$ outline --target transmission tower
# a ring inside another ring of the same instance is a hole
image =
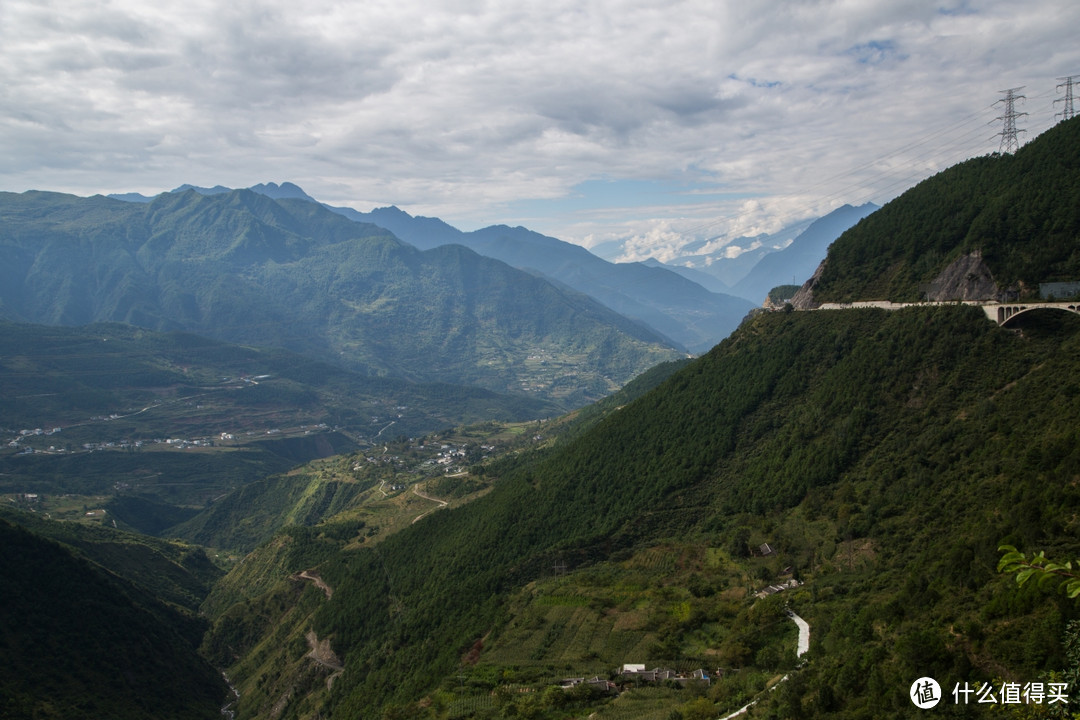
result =
[[[1063,86],[1065,89],[1065,97],[1054,100],[1054,105],[1059,102],[1063,102],[1063,110],[1060,114],[1063,120],[1068,120],[1074,117],[1073,100],[1073,87],[1074,81],[1078,76],[1073,76],[1061,77],[1056,79],[1064,81],[1055,88],[1059,91]],[[1059,115],[1055,113],[1055,118]]]
[[[1001,91],[1005,96],[996,103],[1004,103],[1005,107],[1004,114],[995,119],[1002,120],[1004,124],[1002,132],[998,134],[1001,138],[999,152],[1012,153],[1018,149],[1019,145],[1017,134],[1026,130],[1016,128],[1016,119],[1027,114],[1015,112],[1015,100],[1026,99],[1026,96],[1017,94],[1024,86]]]

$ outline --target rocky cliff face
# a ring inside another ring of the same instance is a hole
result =
[[[791,299],[792,306],[797,310],[808,310],[815,309],[820,303],[815,302],[813,295],[813,290],[821,276],[828,258],[825,258],[819,265],[813,274],[801,287]]]
[[[994,300],[999,294],[999,289],[989,269],[982,259],[979,250],[959,258],[951,264],[925,288],[926,299],[932,301]]]
[[[959,301],[998,300],[1002,294],[989,268],[982,259],[980,251],[975,251],[970,254],[962,256],[948,266],[930,283],[920,287],[925,300],[940,302]],[[825,268],[826,258],[819,266],[811,278],[807,280],[791,299],[795,309],[802,310],[814,309],[821,304],[814,299],[814,290]],[[861,300],[867,300],[872,298],[857,298]]]

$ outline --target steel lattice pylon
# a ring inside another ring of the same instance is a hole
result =
[[[1005,96],[997,102],[1005,104],[1004,114],[995,119],[1003,121],[1004,125],[1002,132],[998,134],[1001,138],[999,152],[1006,153],[1013,153],[1018,149],[1019,145],[1017,136],[1019,132],[1026,132],[1022,129],[1018,130],[1016,126],[1016,118],[1027,115],[1027,113],[1018,113],[1015,109],[1015,102],[1026,97],[1017,93],[1024,88],[1022,86],[1001,91]]]
[[[1063,81],[1061,84],[1057,85],[1056,89],[1065,88],[1065,97],[1054,100],[1054,104],[1061,102],[1063,103],[1063,112],[1060,114],[1063,120],[1068,120],[1074,117],[1073,98],[1073,85],[1074,81],[1078,76],[1073,76],[1061,77],[1056,79]]]

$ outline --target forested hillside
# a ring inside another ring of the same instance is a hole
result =
[[[613,312],[593,300],[455,245],[421,252],[375,226],[353,222],[309,201],[270,198],[245,190],[209,196],[192,191],[161,195],[149,203],[127,203],[102,197],[82,198],[45,192],[0,193],[0,251],[6,259],[0,274],[0,315],[16,321],[71,325],[110,321],[156,330],[184,330],[231,342],[286,348],[353,370],[420,381],[465,384],[559,400],[567,409],[604,395],[653,364],[679,355],[658,334]]]
[[[677,662],[727,671],[705,694],[673,696],[667,708],[706,704],[712,713],[735,709],[772,675],[793,669],[793,625],[751,597],[789,565],[806,584],[785,598],[812,626],[810,662],[755,711],[763,714],[858,717],[915,711],[906,696],[911,680],[927,674],[946,681],[1035,680],[1063,666],[1065,622],[1079,615],[1073,604],[1049,590],[1017,586],[994,571],[1000,542],[1075,554],[1071,517],[1080,503],[1077,384],[1080,320],[1067,315],[1035,316],[1019,333],[997,328],[976,309],[940,308],[897,312],[777,313],[758,316],[707,355],[566,446],[535,458],[519,455],[486,470],[499,478],[492,493],[458,510],[437,513],[370,550],[350,550],[331,528],[281,538],[293,558],[277,574],[315,567],[334,592],[311,608],[318,591],[306,589],[303,603],[319,638],[329,638],[345,668],[324,701],[288,701],[282,717],[307,717],[318,704],[326,717],[449,717],[450,707],[493,677],[577,674],[631,662]],[[246,660],[234,667],[242,684],[241,717],[256,717],[296,684],[296,675],[274,674],[261,639],[268,619],[293,608],[287,584],[221,614],[210,645],[242,658],[263,647],[258,688]],[[522,630],[523,615],[561,563],[585,609],[579,619]],[[590,614],[614,619],[609,639],[551,655],[564,633],[579,633]],[[538,634],[535,651],[507,666],[503,633]],[[750,549],[766,541],[779,551],[775,563],[750,559]],[[526,701],[510,699],[478,716],[508,716]],[[667,547],[680,560],[673,564],[634,560]],[[558,705],[536,700],[535,717],[564,717]],[[655,621],[637,620],[644,602],[664,609]],[[279,668],[299,661],[300,647],[280,654]]]
[[[1001,289],[1014,288],[1023,297],[1037,296],[1039,282],[1080,281],[1080,117],[1059,123],[1012,154],[986,156],[962,162],[917,185],[840,237],[831,247],[824,271],[814,288],[814,300],[822,302],[880,299],[909,302],[921,299],[920,287],[932,282],[952,260],[978,251]]]
[[[221,718],[219,710],[228,688],[217,672],[195,652],[205,623],[155,599],[162,586],[129,584],[55,543],[0,518],[0,575],[3,579],[3,601],[0,605],[0,717],[56,719],[89,718],[188,720]],[[87,552],[111,554],[116,569],[125,555],[132,571],[141,563],[135,549],[139,543],[124,551],[99,538],[87,543]]]

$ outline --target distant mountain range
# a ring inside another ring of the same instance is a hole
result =
[[[706,351],[730,333],[756,304],[744,299],[710,291],[668,269],[635,263],[617,264],[601,259],[581,247],[519,227],[499,225],[465,233],[437,218],[415,217],[394,206],[374,209],[366,214],[351,208],[324,206],[354,221],[380,226],[422,251],[453,244],[462,245],[482,255],[500,260],[510,265],[584,293],[620,314],[646,324],[681,348],[697,353]],[[253,186],[250,190],[277,199],[297,199],[318,202],[296,185],[287,182],[280,184],[270,183]],[[229,191],[224,187],[202,188],[184,185],[170,192],[183,192],[190,189],[206,195],[217,195]],[[129,194],[112,196],[127,201],[150,202],[147,196]]]
[[[272,182],[258,184],[247,189],[259,194],[276,199],[300,199],[312,202],[318,202],[293,183],[287,182],[279,184]],[[234,188],[229,188],[219,185],[209,188],[196,186],[189,184],[184,184],[168,192],[173,193],[180,193],[192,190],[204,195],[217,195],[232,192]],[[158,196],[149,196],[138,193],[118,193],[108,194],[109,198],[130,202],[148,203]]]
[[[652,365],[681,355],[672,343],[642,324],[629,320],[581,293],[551,283],[455,244],[421,251],[373,225],[351,221],[315,203],[299,199],[275,199],[249,190],[202,193],[191,190],[162,194],[146,204],[41,192],[0,193],[0,250],[6,260],[0,272],[0,317],[21,322],[75,325],[97,322],[123,322],[155,330],[183,330],[231,342],[286,348],[368,374],[394,376],[417,381],[475,385],[502,392],[528,393],[573,407],[610,392]]]
[[[452,243],[464,245],[481,254],[568,286],[592,297],[620,314],[643,322],[692,352],[704,352],[730,333],[755,305],[743,299],[712,292],[666,268],[653,267],[640,263],[611,263],[596,256],[579,246],[531,231],[523,227],[493,226],[470,232],[463,232],[435,218],[413,217],[395,207],[376,209],[369,213],[337,209],[348,217],[386,228],[402,239],[421,248],[433,248]]]
[[[800,284],[812,275],[815,269],[826,256],[829,247],[841,234],[878,209],[876,205],[868,203],[857,207],[845,205],[814,221],[785,248],[762,256],[749,272],[733,286],[732,292],[742,297],[755,297],[763,301],[770,289],[779,284]]]
[[[454,243],[584,293],[625,317],[645,323],[678,346],[695,353],[704,352],[728,335],[754,307],[759,306],[772,286],[785,283],[800,284],[812,274],[831,241],[854,223],[877,208],[872,203],[856,208],[845,206],[816,221],[799,222],[775,234],[739,239],[717,251],[702,253],[706,240],[686,246],[685,255],[670,265],[651,261],[639,263],[612,263],[581,247],[520,227],[497,225],[470,232],[462,231],[437,218],[414,216],[393,206],[378,208],[366,213],[345,207],[323,206],[354,221],[378,225],[423,251]],[[318,202],[294,183],[262,183],[248,189],[274,199],[295,199]],[[204,195],[219,195],[231,191],[219,185],[209,188],[183,185],[170,192],[193,190]],[[110,197],[134,202],[149,202],[153,199],[136,193]],[[732,248],[743,250],[730,258]]]

